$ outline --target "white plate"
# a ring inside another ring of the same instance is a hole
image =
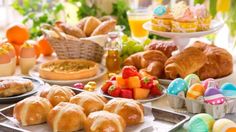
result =
[[[156,34],[164,37],[171,38],[177,38],[181,37],[186,38],[191,38],[200,37],[205,35],[210,34],[215,32],[224,26],[224,22],[222,21],[212,20],[211,26],[209,30],[205,31],[194,32],[186,33],[172,32],[168,32],[158,31],[152,30],[151,24],[152,25],[151,21],[146,22],[143,26],[144,28],[145,29],[154,34]]]
[[[107,70],[105,66],[101,65],[99,65],[99,69],[97,74],[94,76],[89,78],[76,80],[49,80],[41,78],[38,71],[38,67],[34,67],[34,68],[30,70],[29,75],[33,77],[36,77],[41,79],[45,82],[50,84],[65,85],[72,85],[79,82],[87,82],[96,80],[104,76],[107,72]]]
[[[220,78],[215,79],[215,81],[219,83],[219,85],[224,84],[222,83],[228,82],[226,81],[230,79],[228,78],[231,78],[233,74],[230,74],[230,75]],[[158,79],[160,84],[165,85],[163,86],[168,86],[171,82],[172,81],[174,80],[166,79]]]

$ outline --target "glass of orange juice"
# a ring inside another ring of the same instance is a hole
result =
[[[148,36],[149,32],[143,28],[143,24],[150,20],[151,18],[151,14],[148,10],[144,9],[137,9],[135,10],[129,11],[127,12],[129,24],[131,30],[132,38],[137,39],[135,40],[141,41],[145,40]]]

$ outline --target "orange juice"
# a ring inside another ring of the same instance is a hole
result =
[[[139,38],[147,37],[148,33],[148,30],[147,32],[144,28],[143,30],[143,24],[150,20],[151,19],[143,18],[129,18],[129,23],[131,31],[133,36]]]

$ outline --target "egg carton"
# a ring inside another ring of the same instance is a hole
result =
[[[216,119],[221,118],[225,116],[225,114],[232,113],[236,113],[236,99],[233,99],[227,98],[225,103],[218,105],[214,105],[206,103],[203,100],[203,98],[198,98],[197,100],[193,100],[185,98],[182,94],[178,95],[173,95],[167,94],[168,101],[170,106],[175,109],[180,109],[186,107],[187,112],[195,114],[200,113],[207,113],[211,115]]]

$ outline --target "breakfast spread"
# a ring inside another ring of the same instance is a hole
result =
[[[98,64],[92,61],[80,59],[72,59],[68,60],[59,60],[51,61],[47,63],[42,64],[39,69],[40,78],[41,76],[43,79],[54,80],[75,80],[87,78],[92,77],[96,75],[98,71]]]
[[[24,79],[19,77],[14,77],[16,78],[12,78],[0,79],[0,97],[8,97],[16,95],[19,95],[27,92],[32,91],[32,90],[34,87],[32,81],[28,79]]]

